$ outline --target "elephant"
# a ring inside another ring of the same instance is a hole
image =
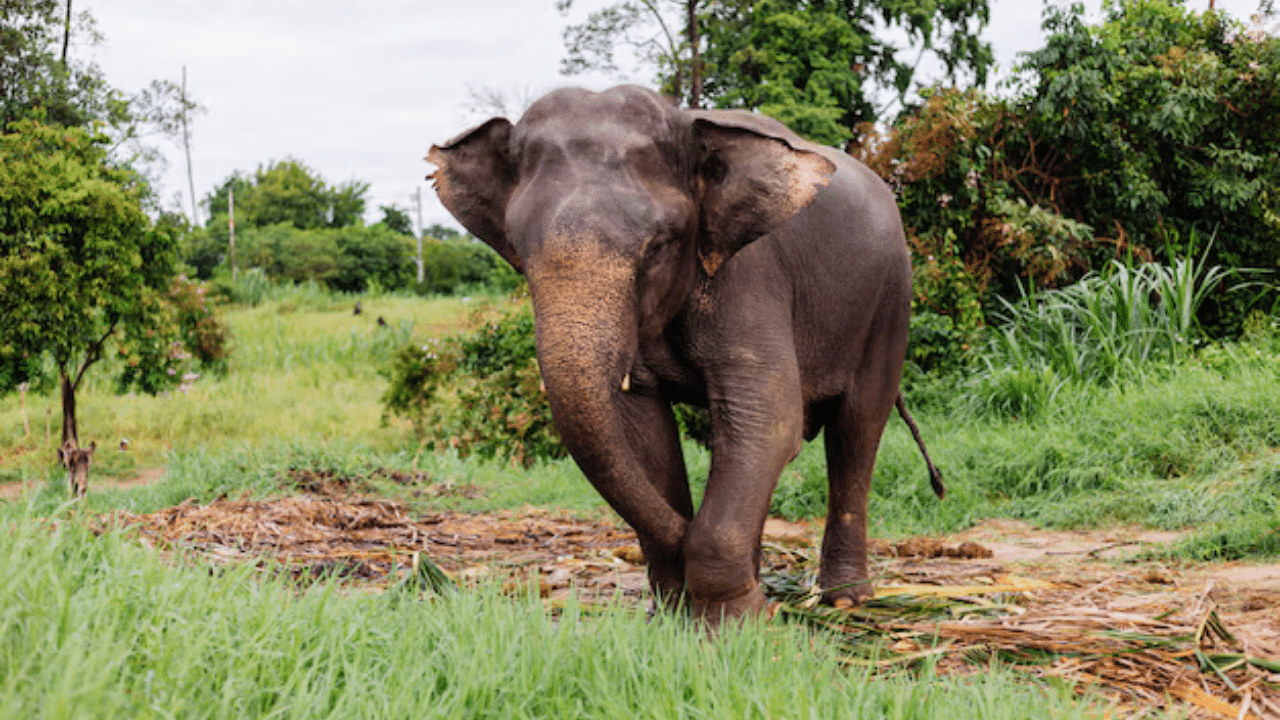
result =
[[[772,493],[784,468],[823,428],[830,497],[817,578],[824,602],[848,608],[873,593],[867,572],[867,503],[875,456],[891,409],[896,406],[911,428],[940,499],[945,489],[902,399],[899,385],[907,345],[911,295],[911,263],[894,195],[876,174],[843,152],[803,140],[774,119],[740,110],[684,110],[644,87],[622,85],[603,92],[563,87],[534,102],[517,122],[495,117],[429,150],[435,190],[446,210],[526,277],[534,311],[537,359],[556,430],[585,477],[638,535],[655,599],[714,624],[767,609],[760,576],[763,530]],[[672,402],[710,409],[710,472],[700,506],[694,509]]]

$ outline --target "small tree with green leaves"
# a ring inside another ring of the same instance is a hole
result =
[[[135,173],[106,162],[108,138],[76,128],[50,126],[35,118],[12,123],[0,138],[0,318],[0,392],[8,392],[24,382],[48,388],[57,376],[63,408],[62,440],[77,443],[76,396],[87,370],[113,350],[120,356],[121,390],[134,387],[152,393],[176,383],[184,359],[172,307],[166,300],[174,274],[176,241],[172,230],[154,227],[141,206],[147,189]]]

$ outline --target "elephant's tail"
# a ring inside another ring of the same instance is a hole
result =
[[[944,499],[946,490],[941,473],[933,463],[928,453],[921,435],[915,422],[907,409],[904,397],[900,389],[895,402],[898,412],[908,426],[923,456],[928,468],[932,488],[939,499]]]

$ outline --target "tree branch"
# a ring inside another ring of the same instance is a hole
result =
[[[92,344],[86,352],[85,360],[77,372],[76,378],[72,386],[73,391],[77,390],[85,373],[89,367],[100,359],[101,355],[101,349],[106,340],[113,334],[118,324],[119,319],[113,320],[109,328],[97,341]]]

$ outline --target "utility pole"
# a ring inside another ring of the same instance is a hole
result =
[[[424,267],[422,253],[423,232],[422,217],[422,205],[421,186],[417,186],[413,198],[415,204],[417,221],[417,255],[416,259],[417,271],[417,281],[420,285],[424,280]]]
[[[229,258],[233,275],[233,283],[237,278],[237,271],[235,251],[235,234],[234,211],[234,180],[228,189],[229,213],[228,223],[229,231]]]
[[[187,104],[186,89],[186,65],[182,67],[181,106],[181,116],[183,138],[192,208],[192,221],[194,226],[200,226],[195,193],[189,141],[188,120],[189,109]]]
[[[61,64],[65,74],[66,68],[70,32],[72,19],[72,0],[67,0],[64,28],[64,35],[61,56]]]

